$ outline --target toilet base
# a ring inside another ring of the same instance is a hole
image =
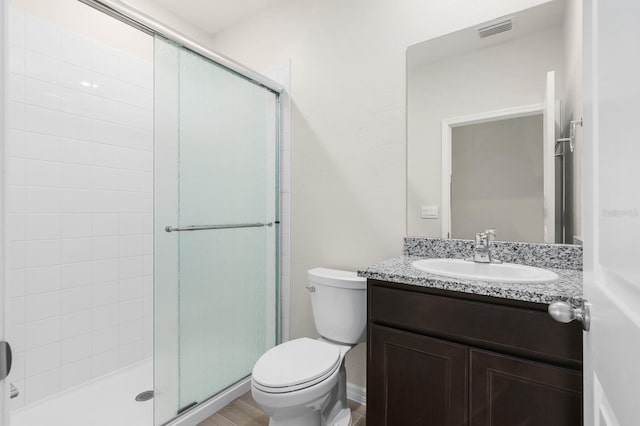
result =
[[[309,426],[351,426],[352,424],[351,409],[346,408],[341,410],[335,418],[323,423],[321,417],[321,411],[313,411],[302,417],[297,417],[294,419],[285,419],[287,420],[270,418],[269,426],[302,426],[300,425]]]
[[[269,426],[298,426],[302,425],[309,426],[321,426],[321,417],[319,411],[307,412],[305,416],[301,416],[291,419],[278,419],[271,417],[269,421]]]
[[[335,418],[326,424],[326,426],[352,426],[351,418],[352,420],[351,414],[351,410],[348,408],[343,408],[338,414]]]

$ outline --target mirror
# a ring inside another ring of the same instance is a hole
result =
[[[544,4],[414,45],[407,49],[407,235],[473,239],[476,233],[495,227],[497,239],[512,241],[564,243],[580,242],[581,230],[581,162],[582,70],[581,9],[579,0],[556,0]]]

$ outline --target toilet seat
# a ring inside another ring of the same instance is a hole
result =
[[[300,338],[279,345],[266,352],[256,363],[253,369],[252,376],[253,385],[264,392],[273,393],[285,393],[307,388],[323,381],[333,374],[340,366],[342,359],[340,348],[327,342],[306,338]]]

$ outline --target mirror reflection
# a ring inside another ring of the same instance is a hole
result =
[[[497,239],[513,241],[567,243],[580,242],[581,219],[579,194],[581,186],[580,137],[582,61],[580,16],[573,14],[565,0],[556,0],[412,46],[407,50],[407,151],[408,155],[407,196],[407,235],[472,239],[477,233],[489,228],[495,228]]]

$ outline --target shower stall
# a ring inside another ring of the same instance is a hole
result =
[[[68,0],[0,0],[9,30],[0,39],[7,60],[4,103],[7,111],[4,149],[5,295],[1,302],[6,314],[0,328],[12,348],[11,371],[5,381],[9,400],[0,419],[13,426],[48,424],[69,426],[125,424],[135,426],[194,424],[247,391],[251,368],[260,355],[280,341],[280,159],[281,85],[214,53],[118,1]]]

